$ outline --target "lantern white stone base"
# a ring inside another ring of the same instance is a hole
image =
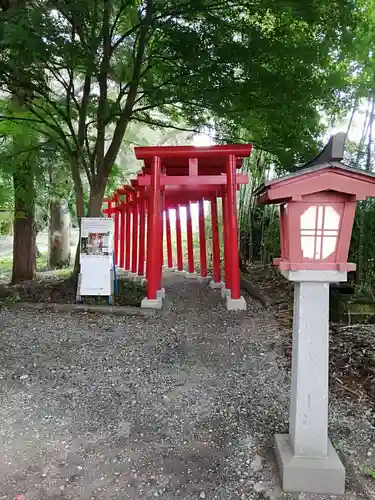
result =
[[[166,294],[165,292],[165,288],[161,288],[160,290],[157,290],[157,298],[165,299]]]
[[[284,492],[307,492],[312,493],[337,495],[344,494],[345,488],[345,470],[332,444],[328,440],[328,452],[326,458],[314,458],[302,457],[294,455],[290,445],[288,435],[275,435],[275,453],[282,480],[282,488]]]
[[[141,308],[150,309],[162,309],[163,303],[163,299],[160,297],[155,298],[157,299],[150,299],[146,297],[141,301]]]
[[[227,299],[226,298],[231,296],[231,290],[225,287],[225,282],[224,285],[221,289],[221,296],[223,299]]]
[[[228,311],[245,311],[247,308],[246,300],[242,296],[238,299],[234,299],[227,295],[226,300],[226,307]]]
[[[209,287],[212,289],[221,289],[225,287],[225,285],[222,281],[218,282],[211,280],[209,284]]]
[[[289,436],[276,436],[276,453],[279,463],[284,491],[298,491],[329,494],[344,492],[345,482],[345,471],[337,455],[328,439],[328,366],[329,344],[329,282],[346,281],[347,272],[331,271],[302,270],[282,272],[284,276],[291,281],[295,281],[294,292],[292,369]]]
[[[330,283],[343,282],[347,281],[347,271],[321,270],[298,270],[296,271],[281,271],[283,276],[290,281],[297,282],[305,282],[326,283]]]

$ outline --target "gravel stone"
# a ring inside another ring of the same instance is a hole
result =
[[[254,492],[259,493],[263,492],[265,489],[265,488],[262,484],[258,483],[256,483],[253,487]]]
[[[266,498],[274,500],[322,500],[327,497],[307,494],[282,494],[273,451],[273,434],[288,430],[290,365],[282,349],[283,340],[289,333],[278,322],[274,311],[247,297],[247,312],[227,312],[219,293],[197,280],[187,280],[179,274],[169,274],[165,283],[167,298],[164,310],[151,317],[123,317],[42,311],[1,309],[0,362],[1,390],[0,421],[0,499],[13,500],[18,496],[27,500],[132,500],[158,498],[165,500],[208,498],[216,500],[258,500]],[[354,471],[374,467],[373,446],[375,436],[374,413],[347,400],[330,398],[330,436],[338,451],[349,460]],[[354,477],[349,473],[345,500],[372,498],[363,493]]]
[[[256,472],[261,470],[262,466],[262,464],[263,458],[258,455],[256,455],[251,463],[250,468],[254,471]]]

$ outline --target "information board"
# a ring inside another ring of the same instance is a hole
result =
[[[78,283],[77,300],[82,296],[113,296],[113,291],[114,272],[113,265],[113,245],[114,221],[110,218],[87,218],[81,218],[80,258],[80,275]]]

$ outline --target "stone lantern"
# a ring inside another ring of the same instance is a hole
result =
[[[347,272],[355,269],[355,264],[347,262],[352,229],[357,200],[364,200],[375,195],[375,174],[351,168],[342,163],[346,134],[340,133],[331,138],[324,150],[313,160],[291,174],[271,181],[259,187],[255,193],[258,204],[280,204],[280,230],[281,256],[273,261],[288,280],[295,282],[294,291],[292,371],[289,435],[275,435],[276,455],[282,479],[283,490],[287,492],[298,491],[327,494],[343,494],[345,487],[345,470],[328,437],[328,366],[329,344],[329,283],[347,281]]]

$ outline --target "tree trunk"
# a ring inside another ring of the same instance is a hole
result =
[[[107,179],[102,179],[100,183],[99,187],[92,186],[90,190],[89,202],[88,206],[87,215],[89,217],[99,217],[101,214],[101,209],[107,181]],[[77,283],[80,266],[79,254],[80,252],[80,230],[79,232],[79,236],[75,259],[73,272],[72,277],[73,283]],[[76,191],[77,216],[80,229],[80,220],[84,213],[79,212],[83,206],[83,194],[81,200],[81,193]]]
[[[82,182],[80,174],[79,162],[77,158],[72,160],[71,169],[74,186],[75,195],[76,203],[76,213],[79,230],[79,235],[77,247],[75,256],[73,272],[71,276],[71,280],[74,287],[77,285],[78,278],[80,267],[79,255],[80,245],[80,237],[81,233],[80,229],[80,225],[81,218],[85,216],[84,196]]]
[[[27,280],[31,280],[35,277],[36,265],[36,239],[35,216],[35,205],[34,178],[32,165],[26,161],[13,175],[15,205],[14,216],[13,256],[12,284],[16,284]]]
[[[17,166],[13,174],[14,194],[14,216],[13,239],[13,258],[12,283],[15,284],[27,280],[31,280],[35,277],[36,265],[36,235],[35,212],[35,190],[34,186],[35,160],[33,153],[29,153],[28,157]],[[31,81],[29,86],[19,85],[20,80],[25,82],[25,76],[29,74],[27,68],[15,65],[11,77],[11,83],[10,88],[12,96],[9,104],[11,109],[22,112],[26,111],[26,101],[33,96]],[[15,1],[0,1],[0,7],[7,17],[15,14],[28,6],[26,0],[19,0]],[[26,145],[30,146],[28,134],[15,132],[12,139],[15,145]],[[17,60],[17,48],[11,56]]]
[[[75,255],[74,266],[73,271],[71,277],[72,283],[75,283],[75,287],[77,285],[79,272],[80,272],[80,251],[81,235],[81,231],[80,222],[79,225],[79,234],[77,246]]]
[[[63,200],[53,199],[50,204],[50,215],[49,238],[49,268],[58,268],[67,267],[70,263],[71,254],[70,249],[70,226],[71,222],[67,202]]]
[[[100,180],[99,187],[93,186],[90,192],[88,208],[88,217],[99,217],[101,214],[102,205],[106,186],[106,182],[104,180]]]

